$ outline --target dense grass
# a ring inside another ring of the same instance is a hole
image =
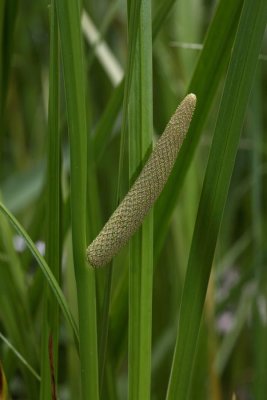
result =
[[[4,383],[0,390],[0,398],[6,399],[6,380],[10,397],[20,399],[165,399],[219,400],[231,398],[265,400],[267,391],[266,302],[266,223],[265,196],[266,167],[267,47],[266,38],[267,4],[265,0],[223,0],[219,1],[185,0],[152,2],[147,0],[84,2],[51,0],[38,2],[3,0],[0,6],[0,263],[0,374]],[[198,97],[197,108],[189,132],[170,177],[158,201],[128,245],[104,269],[94,270],[86,263],[86,247],[97,234],[133,182],[178,103],[190,91]],[[90,23],[94,24],[99,36],[95,44]]]

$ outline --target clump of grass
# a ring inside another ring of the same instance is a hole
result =
[[[31,1],[25,9],[19,2],[3,0],[0,6],[0,150],[1,158],[0,181],[0,397],[7,398],[7,388],[11,397],[48,400],[59,398],[92,399],[212,399],[252,397],[258,400],[265,399],[267,389],[265,376],[267,353],[265,336],[266,280],[264,269],[265,193],[265,140],[264,136],[266,97],[266,40],[264,34],[267,18],[266,0],[220,0],[217,6],[193,0],[165,1],[154,7],[152,1],[136,0],[129,2],[127,11],[123,2],[80,2],[51,0],[50,5]],[[196,93],[198,102],[188,131],[195,104],[194,96],[186,97],[152,151],[153,136],[161,133],[184,93]],[[89,262],[95,267],[112,261],[108,268],[91,269],[86,260],[86,247],[95,237],[114,209],[114,214],[88,249]],[[183,125],[179,136],[173,128],[178,119]]]

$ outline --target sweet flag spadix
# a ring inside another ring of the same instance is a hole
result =
[[[180,104],[171,118],[140,174],[129,191],[111,216],[98,235],[87,248],[87,258],[89,263],[94,267],[101,267],[108,263],[120,250],[128,241],[142,223],[147,214],[160,194],[170,174],[189,127],[196,105],[196,96],[193,94],[188,94]]]

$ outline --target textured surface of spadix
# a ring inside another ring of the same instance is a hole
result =
[[[145,166],[129,191],[96,238],[87,249],[87,258],[89,263],[94,267],[99,267],[108,263],[128,241],[142,223],[144,218],[161,192],[169,176],[189,127],[196,104],[196,96],[193,94],[188,94],[176,110],[166,127],[164,132],[159,139]]]

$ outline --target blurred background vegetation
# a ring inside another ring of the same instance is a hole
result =
[[[154,209],[154,255],[151,389],[151,399],[165,399],[177,332],[178,313],[201,192],[233,42],[243,4],[243,0],[163,0],[152,4],[153,28],[153,134],[155,138],[161,133],[177,105],[189,89],[199,94],[199,111],[191,129],[199,131],[188,155],[184,152],[182,160],[186,167],[173,177],[166,196],[161,198]],[[267,37],[265,33],[249,100],[213,263],[200,330],[189,398],[218,400],[227,399],[267,399],[267,343],[266,208],[267,90]],[[2,0],[0,6],[0,191],[1,200],[21,223],[42,254],[46,256],[47,214],[47,191],[50,183],[47,177],[50,28],[50,7],[47,1]],[[93,233],[97,232],[115,208],[119,164],[123,90],[120,85],[127,65],[127,3],[121,0],[84,1],[82,25],[87,85],[88,134],[92,139],[94,178],[99,186]],[[45,281],[23,238],[15,234],[4,216],[0,215],[0,346],[1,371],[5,374],[10,396],[15,399],[38,399],[42,358],[41,343],[43,324]],[[114,260],[110,305],[109,331],[103,399],[127,399],[128,283],[127,248]],[[70,222],[70,156],[62,64],[60,70],[59,120],[61,147],[60,179],[61,183],[61,224],[60,247],[61,261],[60,283],[72,313],[77,317],[77,302],[73,267]],[[60,316],[57,390],[59,399],[80,399],[80,363],[69,327]],[[121,192],[125,194],[129,185],[127,162],[130,153],[126,150]],[[106,271],[98,271],[97,285],[109,280]],[[27,367],[14,352],[12,345],[28,363]]]

